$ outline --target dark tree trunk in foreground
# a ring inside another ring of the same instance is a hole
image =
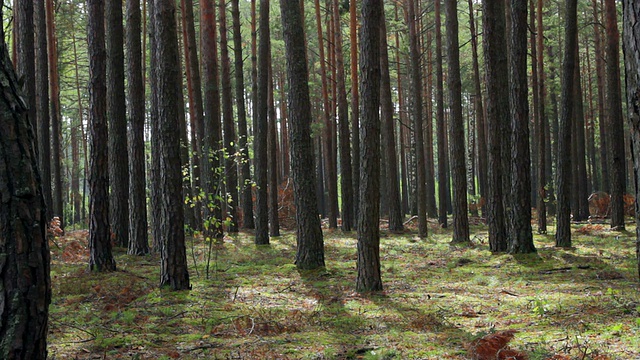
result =
[[[638,262],[638,274],[640,277],[640,164],[640,3],[634,0],[623,0],[624,50],[627,77],[626,75],[627,96],[633,153],[635,190],[636,204],[635,202],[636,232],[637,241],[636,244],[636,254]]]
[[[508,90],[506,43],[505,36],[504,1],[483,0],[484,51],[486,74],[487,102],[487,130],[488,170],[487,185],[488,189],[487,208],[487,221],[489,229],[489,235],[490,251],[495,252],[503,252],[507,250],[506,216],[503,201],[503,188],[502,143],[505,134],[502,133],[503,123],[508,121]]]
[[[184,212],[182,190],[182,178],[180,154],[180,139],[175,135],[179,133],[179,118],[178,111],[183,111],[176,104],[181,93],[180,88],[180,67],[176,63],[179,58],[178,53],[177,28],[175,14],[175,2],[171,0],[155,0],[152,10],[154,26],[156,33],[157,79],[154,91],[158,100],[159,112],[158,120],[160,153],[160,175],[157,179],[161,195],[161,264],[160,285],[169,287],[174,290],[185,290],[190,288],[186,257],[184,225]]]
[[[236,136],[233,114],[233,106],[231,76],[231,66],[228,48],[227,33],[227,27],[226,4],[225,0],[220,0],[219,5],[220,43],[221,66],[222,102],[223,131],[224,137],[223,141],[225,153],[224,158],[226,189],[230,197],[225,200],[228,217],[228,232],[233,233],[238,233],[237,209],[238,199],[238,184],[236,160]]]
[[[256,195],[256,215],[255,244],[260,245],[269,244],[268,207],[267,184],[267,150],[268,118],[268,104],[267,100],[268,90],[268,74],[269,52],[270,33],[269,26],[269,0],[260,0],[259,41],[258,53],[257,102],[257,116],[255,120],[254,129],[255,133],[254,142],[255,181],[257,186]]]
[[[0,236],[3,240],[0,246],[0,314],[3,314],[0,320],[0,358],[9,360],[18,359],[38,360],[47,358],[48,309],[51,301],[51,284],[49,272],[50,255],[46,233],[45,206],[37,167],[36,146],[33,130],[28,117],[27,106],[34,106],[24,102],[24,96],[19,88],[17,78],[10,60],[6,43],[2,39],[2,45],[0,54],[2,71],[0,78],[2,85],[2,101],[0,105],[0,169],[0,196],[3,200],[0,204]],[[4,33],[0,32],[4,40]]]
[[[308,83],[308,73],[305,52],[305,42],[302,17],[298,0],[282,0],[280,4],[287,62],[287,69],[289,86],[288,97],[288,104],[290,124],[290,135],[291,173],[293,178],[294,192],[294,200],[296,208],[296,235],[297,243],[296,266],[300,269],[313,269],[325,266],[324,259],[323,237],[320,221],[317,212],[317,203],[315,191],[316,183],[313,144],[311,137],[311,104]]]
[[[527,68],[527,0],[511,0],[511,7],[512,23],[511,33],[510,77],[511,126],[512,130],[511,139],[512,164],[511,171],[512,176],[511,201],[511,234],[508,249],[508,253],[531,253],[536,251],[533,241],[531,222],[531,175],[529,145],[529,114]]]
[[[140,0],[128,0],[126,4],[127,26],[126,30],[127,56],[128,99],[129,131],[128,137],[129,165],[129,243],[128,254],[135,255],[143,255],[149,253],[148,236],[148,229],[146,198],[145,150],[144,135],[145,107],[145,99],[142,66],[141,19]]]
[[[242,41],[240,25],[239,0],[231,0],[232,6],[233,32],[234,53],[235,87],[235,95],[238,114],[238,144],[240,156],[240,167],[241,171],[239,183],[240,195],[240,206],[242,210],[242,222],[241,227],[247,229],[254,229],[253,208],[253,202],[251,188],[251,177],[249,151],[247,143],[248,138],[244,92],[244,83],[242,46]]]
[[[398,181],[398,171],[394,125],[394,111],[392,99],[388,49],[386,23],[383,10],[383,19],[380,26],[381,70],[380,110],[382,119],[381,119],[383,128],[382,137],[385,161],[387,178],[387,187],[389,222],[389,231],[396,232],[401,232],[404,228],[401,206],[400,189]]]
[[[109,145],[109,165],[110,195],[109,202],[111,231],[115,237],[115,243],[121,247],[128,247],[128,242],[129,211],[128,212],[129,190],[128,161],[127,142],[127,128],[124,69],[124,35],[122,5],[122,0],[111,0],[106,2],[106,37],[107,59],[107,110]]]
[[[428,235],[426,207],[426,199],[425,166],[423,147],[423,130],[422,107],[422,87],[420,71],[420,55],[418,45],[418,34],[417,25],[418,21],[415,6],[415,0],[408,0],[407,3],[408,8],[407,13],[409,32],[410,57],[411,61],[410,67],[413,102],[413,119],[414,141],[418,149],[416,152],[416,192],[418,227],[418,236],[425,239]],[[361,96],[363,102],[364,104],[364,98]],[[365,144],[362,144],[363,149]]]
[[[89,115],[90,141],[89,187],[90,193],[90,224],[89,229],[90,269],[98,272],[115,270],[116,266],[111,251],[108,190],[109,183],[108,164],[108,143],[106,110],[106,58],[104,20],[104,3],[99,0],[88,0],[88,24],[90,83],[89,87],[90,97]]]
[[[619,34],[617,22],[616,0],[605,0],[605,24],[607,36],[606,49],[606,89],[608,109],[606,125],[608,138],[610,165],[611,209],[611,228],[624,230],[624,206],[623,197],[625,190],[625,170],[624,129],[623,125],[621,91],[619,83],[620,79],[619,60]]]
[[[567,0],[566,6],[564,55],[562,81],[561,100],[561,113],[559,121],[558,147],[557,176],[557,222],[556,247],[571,247],[570,213],[571,169],[570,156],[562,156],[562,154],[570,154],[571,142],[571,125],[574,109],[574,72],[576,60],[577,24],[577,0]]]
[[[379,27],[382,20],[383,5],[381,0],[363,0],[362,7],[362,20],[360,50],[360,95],[361,105],[360,191],[360,197],[358,220],[357,270],[356,291],[362,292],[382,290],[379,247],[380,243],[379,224],[380,119],[379,114],[380,86],[380,32]]]
[[[458,33],[457,0],[445,0],[446,22],[448,73],[448,85],[450,92],[450,115],[449,122],[451,166],[453,185],[453,234],[452,243],[469,243],[469,231],[466,175],[465,152],[464,145],[465,141],[462,108],[459,48]]]

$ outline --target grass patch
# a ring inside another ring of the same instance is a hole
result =
[[[254,247],[252,235],[241,233],[215,248],[208,279],[205,275],[206,244],[199,238],[187,242],[193,290],[178,293],[159,288],[159,260],[156,254],[144,257],[127,256],[122,249],[115,251],[119,271],[108,274],[89,273],[86,261],[86,232],[78,231],[58,240],[52,250],[52,275],[53,293],[48,351],[51,358],[168,359],[467,359],[469,345],[475,338],[501,330],[518,330],[511,347],[525,352],[533,359],[546,359],[557,354],[578,358],[640,358],[640,299],[636,274],[634,231],[620,232],[574,224],[573,249],[556,249],[552,235],[535,235],[538,254],[522,256],[489,253],[486,227],[472,227],[473,247],[450,247],[451,230],[434,228],[427,240],[417,240],[414,234],[384,234],[381,240],[382,273],[385,290],[381,295],[355,293],[356,234],[325,230],[326,269],[300,273],[292,263],[295,255],[295,234],[285,232],[266,247]]]

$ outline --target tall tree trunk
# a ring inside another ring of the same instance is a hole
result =
[[[488,194],[487,185],[487,147],[485,130],[486,128],[483,101],[483,94],[481,88],[481,82],[478,55],[478,36],[475,24],[475,18],[473,10],[473,0],[469,0],[470,26],[470,30],[472,34],[471,42],[472,46],[472,52],[474,87],[475,94],[474,97],[474,107],[476,120],[478,167],[479,193],[482,197],[486,198]],[[483,216],[486,216],[486,209],[483,209]]]
[[[240,196],[240,206],[242,210],[242,220],[241,228],[250,229],[254,228],[253,215],[253,202],[251,190],[251,179],[250,162],[248,146],[248,135],[244,91],[245,82],[244,84],[242,45],[242,36],[240,26],[240,21],[239,0],[231,0],[232,8],[233,29],[235,85],[235,94],[238,117],[238,149],[240,157],[240,163],[241,177],[239,182]]]
[[[40,171],[42,182],[42,189],[46,207],[45,211],[49,213],[45,215],[45,220],[48,220],[50,215],[53,204],[52,200],[51,157],[50,125],[49,110],[49,89],[48,66],[47,29],[47,23],[45,5],[45,0],[38,0],[34,2],[35,12],[35,27],[36,31],[35,38],[37,45],[35,54],[36,56],[36,93],[34,105],[35,105],[37,126],[33,130],[38,132],[36,137],[38,148],[38,167]],[[75,53],[75,33],[72,29],[73,44]],[[77,56],[74,60],[77,76]],[[78,86],[78,95],[81,89]]]
[[[623,6],[624,48],[626,71],[627,101],[629,112],[629,123],[631,130],[631,135],[633,151],[635,192],[636,202],[635,206],[636,234],[636,257],[638,261],[638,274],[640,277],[640,184],[640,143],[640,4],[632,0],[623,0]]]
[[[487,213],[487,220],[489,227],[489,235],[490,251],[495,252],[503,252],[507,250],[507,237],[506,218],[503,200],[504,196],[504,183],[503,170],[502,149],[504,140],[503,128],[508,116],[508,99],[505,93],[508,86],[507,73],[508,69],[506,51],[504,5],[504,1],[483,0],[484,51],[486,74],[487,104],[487,121],[488,175],[487,182],[488,188]]]
[[[84,148],[84,174],[86,179],[87,162],[86,155],[86,137],[83,130],[84,116],[84,110],[82,100],[80,83],[78,58],[75,32],[72,24],[71,29],[75,81],[76,89],[76,96],[78,107],[78,116],[75,122],[72,122],[71,135],[72,157],[72,179],[71,183],[73,212],[73,223],[79,223],[84,215],[84,200],[80,193],[80,167],[79,141],[82,141]],[[38,39],[45,54],[40,53],[42,67],[38,67],[38,72],[42,73],[46,83],[41,85],[39,91],[43,91],[38,95],[46,98],[46,103],[42,103],[38,110],[39,114],[46,116],[46,135],[41,136],[46,136],[47,144],[42,144],[42,148],[46,147],[46,158],[50,160],[50,136],[48,106],[48,72],[46,46],[46,25],[43,23],[44,39]],[[42,9],[36,11],[42,11],[43,20],[46,21],[46,11],[42,0]],[[50,161],[47,161],[47,165],[50,179]],[[38,127],[38,131],[43,131],[44,124]],[[40,144],[44,140],[39,136]],[[43,101],[41,97],[38,101]],[[82,139],[77,139],[79,135]]]
[[[462,87],[460,75],[460,67],[458,33],[457,0],[445,0],[447,47],[448,75],[448,86],[450,93],[450,117],[449,122],[451,165],[453,185],[453,234],[452,243],[469,243],[469,231],[466,174],[464,139],[464,126],[462,110],[462,100],[461,95]]]
[[[617,26],[616,0],[605,0],[605,26],[607,35],[606,52],[607,59],[606,68],[606,87],[608,110],[606,120],[610,160],[611,214],[611,227],[620,230],[624,230],[624,206],[623,197],[625,190],[625,169],[624,132],[622,114],[622,107],[620,83],[619,56],[620,49],[619,44],[620,38]]]
[[[436,0],[435,5],[435,13],[436,61],[436,104],[437,108],[436,115],[438,166],[438,204],[439,208],[438,217],[438,221],[443,228],[447,228],[447,204],[448,180],[446,163],[447,151],[445,144],[445,137],[444,100],[444,78],[442,48],[441,19],[440,0]]]
[[[531,222],[531,171],[530,167],[531,159],[529,151],[529,115],[527,69],[527,0],[511,0],[511,31],[510,48],[512,52],[509,58],[510,64],[510,95],[512,131],[511,140],[512,156],[513,160],[511,170],[512,177],[511,202],[511,230],[508,252],[514,254],[531,253],[536,251],[533,241]]]
[[[575,221],[587,220],[589,217],[589,212],[588,199],[589,195],[587,170],[586,165],[585,142],[585,122],[583,100],[583,96],[580,73],[580,67],[579,54],[576,54],[575,77],[575,105],[576,111],[574,116],[575,126],[575,134],[576,156],[575,172],[577,175],[577,181],[573,184],[573,188],[577,190],[577,206],[573,212]],[[576,52],[579,50],[576,47]]]
[[[128,247],[128,232],[129,212],[128,208],[129,188],[127,141],[126,131],[127,127],[124,72],[124,35],[122,7],[122,0],[111,0],[106,3],[106,38],[107,60],[107,116],[109,127],[108,131],[109,141],[109,167],[110,193],[109,202],[111,230],[115,239],[115,244],[121,247]]]
[[[271,50],[269,45],[268,58],[268,93],[267,102],[268,106],[267,143],[267,169],[269,221],[269,234],[271,237],[280,236],[280,229],[278,213],[278,169],[277,128],[277,122],[274,95],[274,89],[272,63]]]
[[[0,249],[2,254],[0,270],[0,311],[3,315],[0,324],[0,357],[4,359],[47,359],[48,308],[51,301],[50,254],[46,234],[47,220],[45,216],[44,200],[40,185],[36,154],[36,142],[27,107],[33,107],[34,102],[26,103],[11,62],[3,31],[1,31],[2,41],[1,53],[2,63],[1,82],[3,86],[0,122],[0,151],[3,155],[0,164],[2,175],[0,182],[0,195],[3,200],[0,207],[0,236],[3,240]]]
[[[566,4],[565,21],[564,59],[563,64],[561,103],[561,116],[559,122],[558,147],[558,154],[566,154],[570,153],[571,141],[571,120],[574,115],[574,71],[576,60],[577,22],[577,0],[567,0]],[[571,247],[570,216],[571,212],[569,198],[571,186],[571,161],[569,156],[558,156],[557,173],[557,220],[556,247]]]
[[[381,0],[363,0],[362,9],[362,20],[360,50],[360,97],[362,101],[361,114],[362,133],[360,155],[360,196],[358,225],[357,268],[356,291],[362,292],[373,291],[382,291],[379,248],[380,239],[379,228],[379,198],[380,136],[379,103],[380,99],[380,32],[379,28],[382,18],[383,5]],[[413,0],[409,0],[410,10],[413,4]]]
[[[402,231],[404,227],[401,206],[400,190],[398,182],[398,171],[396,150],[393,111],[394,107],[392,101],[388,48],[385,16],[383,9],[382,16],[383,18],[380,24],[380,66],[381,74],[380,83],[381,87],[380,92],[380,115],[382,118],[382,140],[384,144],[385,153],[383,155],[385,158],[386,170],[389,217],[389,231],[396,232]]]
[[[610,182],[609,169],[610,165],[609,158],[608,136],[606,123],[607,115],[605,112],[606,92],[605,83],[606,81],[604,72],[605,64],[604,58],[605,54],[602,43],[601,30],[602,24],[598,10],[598,5],[597,0],[592,0],[594,32],[594,43],[596,58],[596,70],[598,94],[597,98],[598,102],[599,131],[600,145],[600,160],[602,179],[602,186],[600,190],[610,193]]]
[[[62,185],[61,168],[61,137],[60,102],[60,90],[59,86],[57,42],[55,26],[54,7],[53,0],[47,0],[46,7],[48,44],[50,96],[50,116],[52,132],[51,135],[52,140],[53,184],[52,200],[53,204],[51,216],[60,218],[61,227],[64,227],[65,223],[63,215]],[[30,27],[29,31],[33,32]]]
[[[35,136],[37,136],[37,117],[35,104],[36,96],[35,41],[34,30],[34,5],[33,1],[19,0],[14,1],[15,9],[17,32],[14,41],[16,45],[16,51],[17,57],[13,58],[16,65],[16,72],[23,82],[22,87],[24,97],[28,105],[27,114],[30,123]]]
[[[260,12],[259,29],[260,33],[257,68],[258,72],[257,83],[257,116],[254,120],[255,140],[254,144],[255,164],[255,179],[257,187],[256,206],[256,220],[255,243],[258,245],[269,244],[268,213],[267,180],[267,144],[268,122],[268,75],[270,31],[269,30],[269,0],[260,0]]]
[[[203,162],[203,184],[205,199],[203,206],[203,225],[205,238],[210,241],[219,240],[223,238],[222,219],[222,211],[224,204],[222,197],[221,175],[218,169],[221,165],[220,155],[221,137],[220,110],[218,80],[217,41],[215,6],[215,0],[200,0],[201,14],[201,30],[202,66],[204,85],[204,100],[203,104],[204,114]]]
[[[313,143],[311,137],[311,103],[309,95],[307,63],[304,50],[305,44],[302,16],[297,0],[284,0],[280,2],[283,32],[285,43],[289,89],[288,93],[289,103],[291,159],[291,171],[293,179],[294,193],[294,201],[296,208],[296,228],[297,250],[295,264],[300,269],[312,269],[325,267],[324,257],[323,237],[319,218],[316,211],[317,207],[314,189],[316,181],[314,172]]]
[[[228,223],[227,230],[231,233],[238,233],[237,212],[236,207],[238,203],[238,184],[236,160],[236,136],[233,112],[232,85],[231,84],[231,67],[227,37],[226,4],[226,0],[220,0],[219,7],[221,71],[222,97],[222,109],[224,144],[224,161],[226,188],[227,192],[231,197],[225,200],[228,217]]]
[[[327,72],[325,64],[325,57],[321,15],[319,0],[315,0],[316,23],[318,38],[318,45],[321,68],[322,92],[324,124],[324,133],[323,154],[325,177],[325,184],[328,191],[328,203],[326,207],[328,210],[329,228],[337,228],[337,215],[335,212],[337,205],[337,184],[333,181],[337,178],[333,172],[332,155],[332,128],[330,114],[330,106],[328,94],[328,87]]]
[[[537,143],[538,147],[538,162],[537,166],[538,178],[538,199],[536,207],[538,218],[538,234],[546,234],[547,230],[547,216],[546,207],[547,196],[546,192],[547,184],[546,169],[547,165],[546,163],[547,157],[546,144],[548,140],[546,135],[548,131],[548,124],[545,112],[545,101],[546,97],[545,84],[544,61],[544,45],[542,12],[544,0],[537,0],[536,25],[536,46],[538,84],[537,88],[539,101],[536,116],[538,123]]]
[[[352,129],[352,135],[351,139],[352,143],[353,164],[352,168],[353,176],[353,184],[354,220],[358,220],[359,202],[359,184],[360,178],[358,174],[360,167],[360,150],[359,101],[358,63],[358,41],[357,30],[358,26],[357,15],[357,0],[349,1],[350,23],[350,48],[351,92],[351,105],[352,113],[351,117]]]
[[[94,271],[113,271],[117,268],[111,252],[111,240],[110,235],[108,189],[109,185],[108,162],[108,133],[106,117],[107,110],[106,93],[106,60],[104,18],[104,3],[99,0],[87,0],[88,14],[88,42],[90,77],[89,89],[90,101],[89,111],[90,143],[90,164],[89,175],[90,197],[90,215],[89,240],[90,257],[89,261],[90,269]]]
[[[187,85],[187,93],[189,101],[189,113],[191,137],[191,162],[192,166],[190,179],[185,182],[185,190],[190,193],[191,197],[197,199],[202,185],[202,179],[201,170],[203,166],[201,161],[202,155],[204,133],[203,114],[203,104],[201,79],[198,58],[196,36],[194,21],[193,5],[192,1],[181,0],[181,16],[183,29],[185,65]],[[201,211],[202,203],[196,199],[194,208],[190,206],[185,207],[185,222],[194,229],[202,229]]]
[[[130,191],[129,202],[129,242],[128,255],[143,255],[149,252],[147,229],[148,228],[146,198],[145,147],[144,138],[145,102],[143,75],[141,32],[141,26],[142,16],[140,8],[140,0],[128,0],[126,4],[126,22],[127,26],[125,30],[127,55],[128,100],[129,130],[128,136],[129,168],[129,187]]]
[[[160,176],[157,180],[162,195],[161,202],[161,264],[160,285],[169,287],[174,290],[183,290],[190,289],[189,277],[186,260],[182,187],[182,174],[180,154],[180,138],[175,136],[179,131],[179,119],[178,112],[183,110],[175,106],[181,93],[180,68],[177,64],[179,58],[179,54],[175,13],[175,0],[155,0],[152,9],[152,18],[156,35],[156,70],[157,76],[155,92],[158,100],[159,112],[158,122],[160,153]]]
[[[427,237],[426,202],[425,171],[424,153],[422,150],[423,143],[422,106],[422,88],[420,70],[420,56],[418,46],[417,14],[415,8],[415,0],[408,0],[407,3],[408,8],[407,13],[409,29],[409,39],[411,63],[410,68],[412,80],[411,84],[413,95],[413,120],[414,140],[417,148],[416,153],[417,162],[416,167],[416,173],[417,189],[416,194],[418,222],[418,237],[423,238]]]

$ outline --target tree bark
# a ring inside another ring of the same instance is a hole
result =
[[[381,278],[379,245],[380,241],[379,226],[379,207],[380,131],[379,105],[380,97],[380,32],[379,27],[382,20],[383,5],[381,0],[363,0],[361,13],[362,17],[360,49],[360,77],[361,121],[360,176],[360,198],[358,218],[357,272],[356,291],[360,292],[375,291],[382,291],[383,287]]]
[[[547,234],[546,189],[547,184],[546,169],[547,166],[546,161],[547,157],[546,148],[548,123],[545,112],[545,102],[546,98],[544,64],[544,45],[542,12],[544,0],[537,0],[536,23],[536,48],[537,72],[538,78],[536,91],[538,91],[538,104],[536,117],[538,122],[537,144],[538,146],[538,167],[537,171],[538,175],[538,199],[536,207],[538,218],[538,234]]]
[[[512,156],[513,160],[511,170],[512,177],[511,200],[511,232],[508,252],[513,254],[532,253],[536,251],[533,241],[531,222],[531,177],[529,145],[529,114],[527,68],[527,0],[511,0],[511,31],[510,48],[512,52],[509,58],[510,64],[510,95],[512,131],[511,139]]]
[[[605,0],[605,24],[607,39],[605,52],[607,57],[606,68],[606,90],[608,107],[606,124],[607,130],[610,160],[611,212],[611,228],[622,230],[625,228],[624,221],[624,206],[623,197],[626,187],[625,168],[624,131],[622,113],[622,105],[620,84],[619,55],[620,48],[619,43],[620,39],[617,22],[616,0]]]
[[[609,159],[608,135],[606,127],[606,123],[607,115],[605,111],[606,93],[605,83],[606,81],[604,72],[605,64],[605,54],[602,43],[601,28],[603,25],[600,19],[597,0],[592,0],[593,19],[594,29],[594,44],[596,56],[596,79],[598,91],[598,107],[599,127],[600,149],[600,160],[602,180],[602,185],[599,190],[606,192],[610,192]]]
[[[90,139],[90,167],[89,171],[90,209],[89,243],[90,255],[89,265],[91,270],[100,272],[105,271],[113,271],[117,268],[111,252],[108,191],[109,182],[108,163],[108,133],[106,115],[106,59],[104,19],[104,3],[99,0],[87,0],[88,12],[88,42],[90,77],[89,93],[90,97],[89,115]]]
[[[447,220],[447,203],[448,181],[446,161],[447,154],[447,150],[445,146],[445,137],[444,100],[444,77],[442,49],[441,19],[440,0],[435,0],[435,26],[436,48],[435,57],[436,55],[436,107],[437,105],[436,118],[437,146],[438,160],[438,221],[442,228],[448,227]]]
[[[291,171],[294,189],[294,201],[296,208],[296,230],[297,250],[295,264],[300,269],[313,269],[325,267],[324,256],[323,237],[319,218],[316,211],[317,207],[315,189],[316,185],[313,144],[311,137],[311,104],[309,92],[307,63],[304,49],[305,45],[302,16],[299,5],[297,0],[284,0],[280,2],[283,32],[285,44],[289,90],[288,95],[289,103]]]
[[[357,0],[349,1],[350,23],[350,48],[351,92],[351,105],[352,113],[351,117],[352,131],[352,162],[353,182],[354,220],[357,221],[359,208],[359,186],[360,152],[359,97],[358,66],[358,41],[357,30],[358,26],[357,13]]]
[[[0,358],[9,360],[18,359],[47,359],[48,308],[51,301],[50,254],[46,235],[47,219],[45,215],[45,205],[40,183],[37,164],[35,133],[28,115],[27,107],[33,107],[34,102],[26,103],[24,95],[19,88],[17,77],[12,65],[6,42],[2,40],[1,55],[1,65],[2,101],[0,105],[0,159],[0,196],[3,200],[0,206],[0,236],[3,240],[0,246],[0,311],[3,315],[0,324]],[[3,30],[0,35],[5,39]],[[0,0],[0,8],[4,7]]]
[[[460,75],[460,66],[458,33],[457,0],[445,0],[446,24],[448,74],[448,83],[450,102],[450,115],[449,122],[451,165],[453,188],[453,237],[451,242],[455,244],[469,243],[469,231],[466,176],[465,153],[464,145],[465,141],[461,91],[462,87]]]
[[[268,94],[267,101],[268,105],[267,156],[267,171],[269,214],[269,234],[271,237],[280,236],[280,227],[278,213],[278,165],[277,126],[277,122],[274,95],[274,90],[271,49],[269,45],[268,57],[269,61],[268,68]]]
[[[561,114],[559,122],[557,178],[557,220],[556,247],[571,247],[570,214],[571,210],[569,198],[571,187],[571,159],[567,156],[563,156],[559,154],[569,154],[571,145],[571,120],[574,115],[574,70],[576,61],[577,19],[577,0],[567,0],[565,16],[565,33],[561,101]]]

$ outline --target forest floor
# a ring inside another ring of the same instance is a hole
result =
[[[486,226],[472,226],[472,247],[450,247],[451,231],[432,223],[426,240],[417,239],[414,232],[393,235],[383,230],[381,246],[383,294],[361,294],[354,292],[356,269],[356,234],[324,229],[326,270],[299,273],[294,264],[296,237],[291,231],[271,240],[271,246],[256,247],[249,233],[225,237],[224,244],[212,246],[208,277],[206,270],[208,245],[200,239],[188,239],[187,248],[193,289],[176,293],[159,287],[159,256],[129,257],[123,249],[115,249],[118,272],[102,274],[88,272],[87,231],[74,231],[51,242],[53,299],[50,311],[49,358],[54,359],[458,359],[481,358],[475,351],[474,340],[498,331],[517,330],[509,346],[528,355],[528,359],[640,359],[640,297],[635,257],[635,225],[629,225],[627,231],[610,231],[607,225],[573,224],[573,249],[555,249],[553,234],[534,236],[538,254],[523,256],[490,253]]]

